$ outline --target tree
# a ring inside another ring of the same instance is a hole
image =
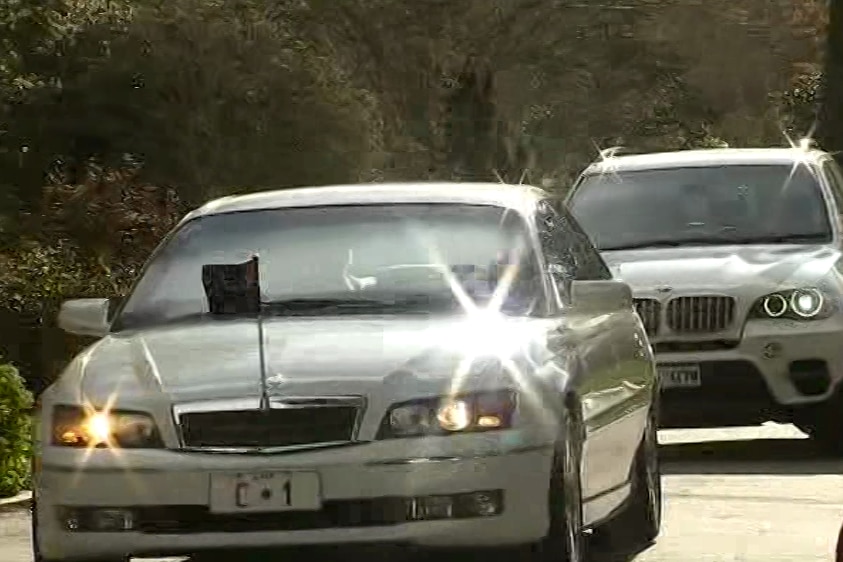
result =
[[[843,0],[830,0],[822,89],[822,95],[819,122],[818,138],[823,148],[834,153],[839,160],[843,151]]]
[[[16,211],[22,207],[31,211],[31,205],[37,205],[46,169],[55,156],[49,152],[49,145],[42,145],[36,133],[38,120],[29,119],[32,115],[28,110],[34,97],[44,99],[61,90],[61,76],[66,66],[80,63],[65,56],[80,36],[93,26],[108,26],[121,29],[132,17],[131,0],[15,0],[0,3],[0,235],[5,234],[13,240],[18,237],[15,231]]]

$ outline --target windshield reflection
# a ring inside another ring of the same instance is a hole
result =
[[[793,168],[785,165],[730,165],[616,172],[610,175],[586,176],[571,200],[571,210],[602,251],[653,247],[744,244],[790,244],[821,243],[831,241],[831,228],[823,195],[815,177],[804,167]]]
[[[206,216],[185,224],[153,259],[119,317],[115,329],[163,323],[208,313],[200,273],[203,264],[239,263],[259,254],[262,298],[275,312],[293,315],[381,313],[456,310],[460,309],[448,280],[456,279],[470,297],[479,303],[489,300],[506,268],[513,267],[519,272],[500,311],[509,314],[530,314],[540,294],[536,258],[529,245],[525,218],[517,213],[493,206],[446,204],[405,204],[393,205],[335,206],[263,210]]]

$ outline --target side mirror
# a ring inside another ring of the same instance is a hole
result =
[[[108,333],[110,325],[109,318],[109,310],[110,304],[109,299],[99,298],[86,298],[65,301],[62,305],[57,320],[58,326],[63,330],[74,335],[102,337]]]
[[[571,285],[571,303],[578,310],[592,312],[607,312],[632,308],[633,300],[631,288],[625,283],[615,280],[594,280],[590,281],[573,281]]]

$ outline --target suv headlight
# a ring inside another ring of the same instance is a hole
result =
[[[834,304],[827,294],[817,288],[799,288],[771,293],[758,300],[753,308],[752,316],[756,318],[785,318],[803,320],[810,320],[828,317],[835,309]]]
[[[62,405],[54,407],[52,414],[52,444],[56,446],[98,448],[163,448],[163,443],[157,427],[152,417],[145,413],[119,410],[107,411],[98,411],[79,406]]]
[[[393,405],[383,419],[378,438],[384,439],[433,435],[446,435],[458,433],[477,432],[505,429],[511,427],[517,402],[515,392],[504,390],[416,400]]]

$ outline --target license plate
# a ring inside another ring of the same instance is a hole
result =
[[[297,472],[261,471],[212,474],[210,482],[210,512],[215,513],[246,513],[292,511],[313,511],[321,509],[321,490],[319,476],[316,472]]]
[[[687,365],[658,365],[658,373],[662,388],[695,388],[701,386],[700,365],[692,364]]]

